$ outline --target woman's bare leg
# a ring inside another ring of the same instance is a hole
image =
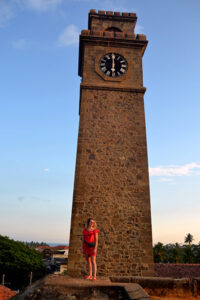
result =
[[[97,267],[96,262],[96,256],[92,256],[91,259],[92,259],[92,263],[93,273],[93,277],[96,278]]]
[[[89,276],[93,277],[92,276],[92,266],[91,257],[88,256],[87,259],[88,264]]]

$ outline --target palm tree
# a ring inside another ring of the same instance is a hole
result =
[[[186,245],[184,249],[184,253],[183,257],[184,263],[189,263],[189,264],[193,262],[194,256],[192,251],[192,247],[190,245]]]
[[[185,238],[185,241],[184,242],[189,244],[190,246],[191,244],[194,239],[193,235],[192,235],[189,233],[188,233]]]
[[[154,262],[159,263],[164,262],[166,254],[166,252],[164,246],[161,242],[159,242],[154,246],[153,250],[154,254]]]
[[[173,261],[177,264],[180,258],[180,249],[176,247],[177,248],[173,248],[172,251],[172,255]]]

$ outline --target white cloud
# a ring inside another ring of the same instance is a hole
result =
[[[41,12],[50,10],[54,9],[58,6],[64,1],[62,0],[14,0],[17,4],[28,9],[37,11]]]
[[[24,39],[20,39],[18,40],[17,40],[13,42],[12,43],[13,48],[17,49],[18,50],[23,50],[28,47],[26,46],[28,45],[26,40]]]
[[[43,171],[45,172],[49,172],[49,168],[44,168]]]
[[[26,198],[24,196],[20,196],[18,197],[17,198],[18,201],[22,201]]]
[[[64,31],[59,35],[58,40],[58,46],[61,47],[69,46],[78,43],[79,35],[79,31],[78,27],[72,24],[70,25],[64,29]]]
[[[157,180],[155,181],[158,182],[172,182],[172,179],[170,178],[162,177]]]
[[[180,166],[174,165],[165,166],[161,166],[153,168],[149,168],[149,172],[150,176],[159,176],[163,177],[178,176],[188,176],[194,174],[194,170],[196,169],[200,169],[200,164],[198,164],[194,162]]]
[[[5,26],[8,20],[10,20],[13,16],[14,15],[13,8],[11,5],[9,5],[8,1],[2,0],[0,0],[0,28]]]
[[[61,3],[62,5],[63,0],[0,0],[0,28],[4,27],[11,18],[13,18],[16,13],[17,13],[19,8],[24,9],[33,10],[39,12],[45,12],[51,10],[55,10]]]

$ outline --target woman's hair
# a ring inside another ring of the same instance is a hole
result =
[[[92,220],[94,221],[93,226],[94,229],[96,229],[97,225],[95,220],[93,218],[89,218],[87,221],[87,225],[86,223],[88,229],[91,219]]]

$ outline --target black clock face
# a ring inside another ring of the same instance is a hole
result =
[[[100,61],[100,68],[103,73],[108,76],[113,77],[118,77],[123,75],[127,72],[128,66],[128,64],[124,57],[121,56],[121,55],[114,53],[110,53],[103,56]]]

